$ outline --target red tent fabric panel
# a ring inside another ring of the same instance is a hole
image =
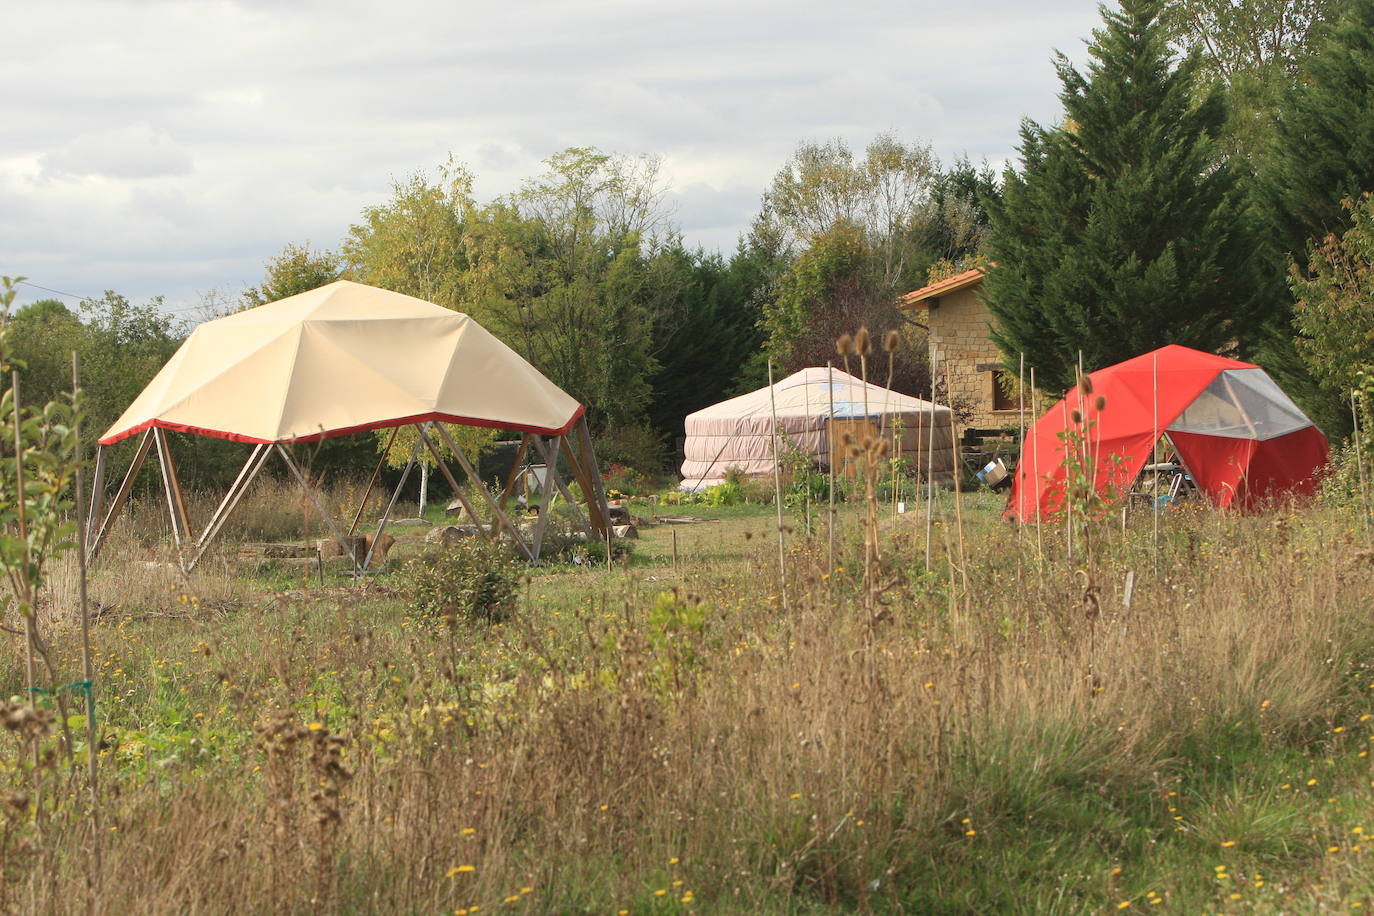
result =
[[[1276,494],[1310,495],[1316,487],[1316,470],[1325,464],[1329,449],[1326,439],[1314,425],[1289,434],[1266,440],[1252,440],[1172,431],[1169,436],[1199,487],[1215,506],[1249,509]]]
[[[1027,433],[1004,518],[1030,520],[1061,511],[1065,496],[1065,439],[1070,432],[1088,440],[1095,459],[1094,484],[1100,493],[1111,488],[1121,492],[1132,483],[1150,457],[1154,442],[1226,371],[1259,369],[1255,365],[1172,345],[1089,374],[1093,392],[1084,398],[1076,387],[1034,423]],[[1276,490],[1311,493],[1313,472],[1326,461],[1326,440],[1314,426],[1269,439],[1168,432],[1199,484],[1219,506],[1246,508]],[[1085,424],[1071,421],[1074,411],[1085,417]],[[1106,400],[1102,410],[1095,409],[1099,397]]]

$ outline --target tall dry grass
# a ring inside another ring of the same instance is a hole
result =
[[[1354,546],[1355,517],[1318,511],[1249,518],[1183,512],[1170,519],[1156,567],[1148,530],[1101,534],[1091,568],[1037,558],[987,512],[969,521],[964,570],[948,524],[935,525],[938,563],[923,569],[924,525],[888,526],[873,595],[864,595],[864,538],[849,529],[841,571],[827,580],[824,544],[792,541],[789,613],[783,613],[775,559],[756,538],[741,564],[687,573],[672,591],[628,571],[580,579],[594,587],[558,594],[545,576],[528,580],[519,619],[490,629],[411,616],[379,590],[320,594],[184,622],[108,618],[96,634],[105,660],[111,827],[95,909],[124,912],[344,911],[355,912],[811,912],[836,908],[915,912],[1093,912],[1162,897],[1172,912],[1227,906],[1241,876],[1247,900],[1331,902],[1359,894],[1370,871],[1352,864],[1329,870],[1325,849],[1343,811],[1369,799],[1363,748],[1374,636],[1365,611],[1374,588],[1372,559]],[[87,907],[81,826],[56,820],[2,871],[12,909],[72,912]],[[1287,877],[1251,887],[1256,865]],[[1249,856],[1218,873],[1207,856]],[[1137,577],[1130,609],[1120,601],[1128,572]],[[209,574],[184,587],[212,588]]]

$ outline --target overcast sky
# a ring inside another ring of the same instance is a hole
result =
[[[50,0],[6,7],[0,49],[0,272],[81,297],[112,289],[136,299],[163,294],[172,310],[190,312],[211,290],[231,296],[261,280],[264,262],[290,241],[335,247],[365,205],[385,202],[393,178],[433,169],[452,154],[477,174],[477,195],[484,199],[512,190],[553,152],[574,145],[661,156],[678,224],[689,244],[730,251],[756,211],[761,191],[801,140],[842,137],[859,150],[879,131],[931,143],[944,162],[961,153],[999,165],[1013,157],[1021,117],[1052,123],[1060,114],[1051,55],[1059,49],[1081,63],[1085,40],[1100,21],[1095,0],[993,0],[824,3],[699,0],[690,4],[620,0],[469,2],[450,0],[176,0],[169,2]],[[27,286],[21,302],[50,295]]]

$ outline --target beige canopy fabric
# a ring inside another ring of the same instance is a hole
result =
[[[434,420],[551,435],[564,435],[584,412],[582,406],[469,316],[412,297],[348,281],[339,282],[200,325],[99,442],[106,446],[153,427],[253,443],[312,441],[362,431]]]
[[[933,441],[933,474],[948,478],[954,467],[951,409],[871,384],[837,369],[807,368],[766,387],[695,412],[686,418],[685,460],[682,466],[683,486],[694,489],[722,482],[727,469],[738,469],[749,475],[773,473],[773,410],[789,446],[809,455],[819,466],[829,468],[832,425],[836,436],[865,418],[877,428],[889,431],[901,428],[900,453],[921,469],[927,469]]]

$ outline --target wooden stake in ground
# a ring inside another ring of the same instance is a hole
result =
[[[1351,396],[1352,424],[1352,434],[1356,448],[1357,468],[1361,494],[1363,513],[1363,525],[1368,539],[1371,526],[1370,509],[1370,500],[1363,456],[1362,437],[1363,431],[1356,401],[1356,391],[1352,389]]]
[[[969,587],[961,502],[961,486],[962,468],[958,437],[956,432],[954,411],[951,406],[950,419],[950,430],[954,459],[954,487],[955,507],[961,578],[965,600],[969,597]],[[948,363],[946,369],[947,390],[952,390],[952,381],[948,373]]]
[[[1018,389],[1018,445],[1024,455],[1025,439],[1025,360],[1024,353],[1019,353]],[[1018,546],[1022,541],[1024,532],[1024,525],[1023,512],[1017,511]],[[1018,466],[1013,473],[1021,470]]]
[[[785,534],[783,516],[781,477],[778,444],[778,427],[772,363],[770,358],[768,365],[768,375],[770,395],[770,404],[772,423],[772,453],[775,482],[775,497],[778,540],[778,560],[782,606],[784,611],[788,611]]]
[[[92,902],[99,887],[102,867],[101,850],[102,835],[98,770],[97,735],[93,678],[94,674],[91,648],[86,547],[85,535],[77,538],[78,580],[78,597],[81,622],[82,650],[82,674],[86,699],[86,736],[89,778],[92,870],[89,880]],[[78,353],[72,352],[72,388],[75,419],[73,430],[76,463],[75,494],[75,511],[78,533],[86,530],[85,520],[83,448],[80,417],[80,379]]]
[[[1038,448],[1033,446],[1032,455],[1032,473],[1034,484],[1032,491],[1036,496],[1035,512],[1036,516],[1036,527],[1037,557],[1043,575],[1043,563],[1044,559],[1043,544],[1042,519],[1038,499],[1040,481],[1038,463]],[[1038,403],[1038,395],[1035,378],[1035,368],[1031,367],[1029,376],[1033,406]],[[1021,502],[1021,511],[1024,511],[1024,496]]]
[[[827,363],[827,374],[829,398],[829,411],[826,432],[826,446],[829,469],[828,530],[828,583],[833,582],[835,567],[834,559],[835,521],[836,451],[833,439],[835,414],[833,391],[833,360]]]
[[[934,461],[934,423],[936,404],[936,382],[937,374],[936,367],[932,364],[931,371],[931,396],[930,400],[931,408],[927,418],[930,428],[930,439],[927,457],[927,489],[925,531],[925,569],[929,571],[932,558],[932,546],[931,542],[934,495],[933,465]],[[950,409],[952,418],[952,405]]]
[[[1152,542],[1153,571],[1157,574],[1158,570],[1159,526],[1159,476],[1157,448],[1160,435],[1158,413],[1158,359],[1157,352],[1153,355],[1152,370],[1152,438],[1151,463],[1155,465],[1152,492],[1152,517],[1153,521]]]

